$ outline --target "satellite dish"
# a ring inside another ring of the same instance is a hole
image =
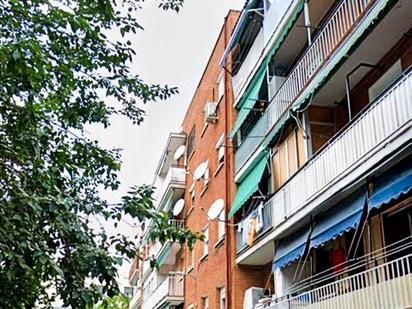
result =
[[[219,215],[220,215],[224,208],[224,200],[222,199],[217,199],[211,206],[208,211],[207,215],[210,221],[217,219]]]
[[[178,216],[181,212],[183,210],[185,202],[184,199],[179,199],[175,204],[173,208],[173,214],[174,216]]]
[[[174,154],[174,160],[176,161],[181,158],[183,154],[184,154],[186,149],[185,145],[182,145],[178,147]]]
[[[194,172],[194,174],[193,175],[196,180],[198,180],[202,177],[203,177],[207,170],[208,166],[208,161],[203,161],[205,162],[200,163]]]

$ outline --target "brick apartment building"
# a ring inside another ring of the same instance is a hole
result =
[[[252,267],[240,268],[231,262],[234,261],[235,234],[236,227],[226,223],[227,214],[236,192],[236,187],[233,181],[234,170],[233,149],[231,142],[227,137],[232,128],[236,116],[233,107],[233,94],[230,70],[230,60],[224,69],[220,66],[220,62],[227,46],[239,13],[232,11],[228,14],[207,65],[182,124],[183,130],[187,137],[187,170],[193,172],[202,162],[208,162],[208,169],[205,176],[199,181],[195,181],[189,173],[187,180],[187,188],[185,195],[186,212],[185,217],[185,226],[190,230],[201,231],[205,234],[207,239],[205,243],[198,242],[192,252],[187,247],[184,254],[186,273],[184,294],[185,300],[185,308],[243,308],[243,294],[245,289],[254,286],[263,287],[265,278],[260,267],[256,268]],[[209,221],[207,215],[210,206],[218,199],[223,199],[225,207],[217,220]],[[216,119],[205,120],[208,102],[217,102]],[[232,283],[236,286],[234,290]]]
[[[169,209],[179,198],[184,200],[185,208],[174,220],[190,229],[204,232],[207,241],[197,243],[193,251],[171,244],[167,254],[156,254],[166,266],[154,290],[146,293],[147,298],[156,295],[162,301],[142,309],[159,309],[166,304],[181,308],[279,309],[316,308],[412,308],[412,0],[247,0],[241,14],[229,13],[182,125],[182,132],[174,135],[180,142],[168,142],[156,175],[164,175],[174,164],[169,155],[185,144],[186,154],[176,162],[185,173],[179,187],[174,181],[175,191],[159,209]],[[209,221],[207,214],[212,204],[221,199],[225,208],[217,220]],[[207,166],[199,180],[192,178],[199,166]],[[165,284],[169,283],[168,294],[162,298],[157,294]],[[173,271],[172,281],[163,281],[166,271]]]

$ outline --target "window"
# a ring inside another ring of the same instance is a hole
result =
[[[202,309],[209,309],[209,300],[207,296],[206,297],[202,297]]]
[[[224,79],[224,75],[223,70],[219,76],[217,83],[218,87],[218,102],[224,94],[225,90]]]
[[[203,177],[204,181],[203,182],[203,186],[205,189],[208,185],[210,180],[209,175],[209,169],[207,169]]]
[[[193,152],[195,148],[195,127],[193,127],[188,137],[187,148],[187,155],[189,159],[190,157]]]
[[[225,288],[223,287],[218,289],[219,295],[219,309],[226,309],[226,297]]]
[[[225,212],[226,211],[222,210],[218,217],[218,240],[220,240],[224,237],[225,233]]]
[[[379,96],[397,77],[401,75],[402,71],[401,63],[400,59],[392,65],[368,90],[369,97],[369,101],[371,102]]]
[[[217,167],[219,168],[224,162],[224,158],[225,152],[223,142],[224,144],[224,133],[222,133],[222,134],[219,138],[215,146],[215,148],[217,152]]]
[[[189,270],[193,269],[194,265],[194,248],[191,250],[188,246],[187,249],[187,271],[191,271]]]
[[[284,184],[292,175],[296,173],[299,168],[304,164],[304,148],[303,139],[302,135],[299,130],[295,129],[290,134],[277,148],[273,149],[272,163],[273,163],[274,188],[276,190]]]
[[[203,244],[203,254],[202,258],[208,255],[208,251],[209,237],[209,230],[207,226],[203,231],[204,236],[205,238]]]
[[[191,191],[190,192],[190,200],[189,209],[187,211],[186,216],[188,216],[192,211],[195,207],[195,191],[193,190]]]

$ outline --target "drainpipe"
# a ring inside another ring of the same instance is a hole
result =
[[[306,29],[308,42],[308,46],[311,46],[312,42],[311,35],[311,28],[310,17],[309,13],[308,0],[305,0],[304,3],[304,26]]]
[[[231,271],[231,259],[230,232],[228,228],[228,224],[227,220],[229,209],[229,201],[230,193],[229,195],[230,185],[230,177],[229,168],[228,151],[229,147],[224,147],[225,154],[224,158],[225,174],[225,223],[226,247],[226,284],[225,288],[226,296],[226,307],[227,309],[231,308],[231,277],[230,279]],[[225,114],[225,118],[224,133],[225,139],[224,143],[227,145],[228,140],[227,139],[229,129],[228,127],[229,123],[228,118],[228,94],[229,90],[228,85],[228,72],[226,69],[224,72],[224,85],[225,93],[224,91]],[[225,17],[224,28],[224,47],[226,51],[227,45],[227,41],[228,35],[227,30],[228,18],[229,14]]]

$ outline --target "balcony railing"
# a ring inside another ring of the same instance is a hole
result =
[[[183,302],[184,275],[181,273],[169,273],[165,280],[159,284],[153,292],[146,298],[143,301],[142,309],[153,309],[158,307],[161,303],[165,302],[172,301],[176,304],[178,302]]]
[[[373,151],[412,120],[412,70],[401,78],[375,101],[373,102],[350,123],[345,129],[326,144],[322,150],[308,161],[306,165],[295,174],[268,202],[272,208],[272,225],[276,227],[302,208],[316,195],[351,167],[358,165],[365,156]]]
[[[244,163],[256,149],[258,145],[262,142],[266,133],[268,129],[268,125],[267,118],[264,114],[258,121],[255,125],[252,130],[248,135],[242,142],[242,143],[237,150],[235,154],[235,162],[237,173]]]
[[[375,0],[342,0],[340,4],[328,20],[325,25],[315,38],[312,43],[273,98],[262,117],[267,123],[261,126],[266,127],[266,131],[261,135],[266,135],[274,126],[282,116],[291,106],[294,101],[306,87],[315,74],[319,70],[329,57],[337,48],[366,10],[369,4]],[[242,143],[237,151],[236,158],[237,169],[238,171],[256,149],[258,145],[250,145],[246,143]]]
[[[361,114],[339,135],[323,148],[321,152],[314,157],[282,188],[273,196],[273,205],[277,205],[274,211],[274,225],[280,224],[283,220],[303,207],[307,201],[349,168],[356,165],[359,161],[412,119],[412,72],[409,72],[383,95]]]
[[[412,304],[412,254],[408,254],[411,250],[411,238],[409,237],[393,245],[389,252],[384,249],[376,251],[378,256],[374,258],[375,253],[351,261],[352,266],[346,266],[348,262],[342,265],[347,268],[337,274],[330,270],[313,282],[310,278],[306,279],[306,287],[313,286],[305,291],[268,302],[266,306],[258,305],[255,309],[261,308],[272,309],[316,309],[325,308],[344,309],[348,308],[355,309],[410,308]],[[333,281],[332,277],[341,279]]]
[[[268,231],[272,226],[272,211],[273,205],[269,202],[264,205],[262,210],[263,224],[261,229],[256,233],[256,237],[259,237]],[[243,235],[247,235],[247,231],[244,231],[244,229],[247,229],[246,223],[250,219],[252,215],[250,215],[244,222],[243,227],[242,225],[242,230],[237,230],[236,235],[236,246],[237,252],[239,252],[243,249],[247,247],[247,240],[245,236]]]
[[[264,37],[263,28],[262,28],[255,39],[250,49],[237,74],[232,77],[233,89],[235,99],[237,98],[241,90],[245,84],[247,79],[251,73],[255,66],[257,61],[260,57],[263,51],[264,43]]]
[[[162,202],[164,199],[165,195],[171,187],[172,188],[176,187],[180,187],[184,188],[186,177],[186,171],[185,167],[172,165],[169,170],[161,187],[157,195],[157,201],[158,205],[157,206],[159,210],[163,207]]]

